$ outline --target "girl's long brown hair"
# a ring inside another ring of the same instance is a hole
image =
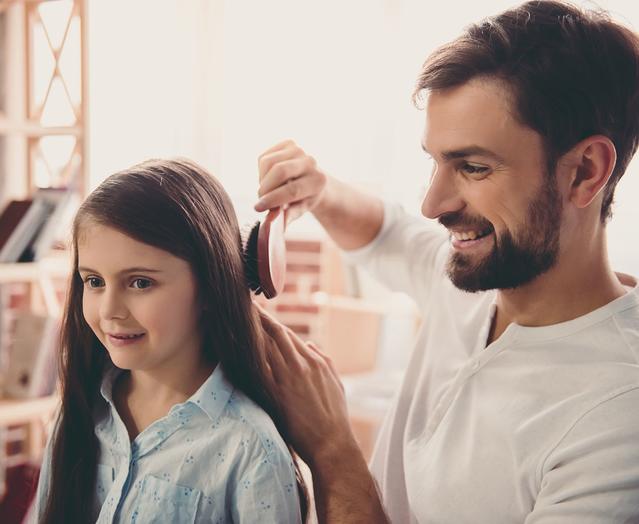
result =
[[[83,202],[73,222],[73,270],[68,291],[62,327],[61,375],[62,401],[52,442],[49,491],[41,522],[45,524],[80,523],[90,522],[93,513],[98,451],[98,442],[94,432],[94,415],[103,374],[110,360],[107,352],[84,319],[82,308],[83,283],[77,271],[78,261],[77,243],[83,227],[88,221],[114,228],[139,241],[164,250],[189,262],[198,282],[202,309],[203,352],[213,361],[219,361],[229,381],[268,413],[291,451],[281,412],[269,386],[263,351],[263,335],[246,280],[239,228],[231,201],[220,183],[202,168],[192,162],[181,160],[151,160],[110,176]],[[295,466],[303,520],[306,520],[308,501],[306,488],[296,462]]]

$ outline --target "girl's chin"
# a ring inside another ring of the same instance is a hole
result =
[[[106,347],[111,361],[114,366],[120,369],[129,370],[137,370],[144,369],[144,360],[140,352],[131,350],[127,348],[120,348]]]

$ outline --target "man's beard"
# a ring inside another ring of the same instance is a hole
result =
[[[447,274],[455,286],[465,291],[474,292],[492,289],[512,289],[528,283],[551,268],[557,260],[559,249],[559,239],[562,205],[554,177],[548,176],[546,182],[530,205],[526,221],[516,239],[508,230],[499,236],[495,233],[494,244],[490,253],[475,263],[472,257],[460,252],[455,252],[450,256],[447,266]],[[442,216],[439,221],[447,227],[461,224],[472,225],[474,230],[494,229],[486,219],[466,218],[461,214],[455,213]]]

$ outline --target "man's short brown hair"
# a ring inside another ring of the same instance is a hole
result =
[[[605,189],[601,212],[602,222],[610,217],[614,190],[636,150],[639,138],[639,41],[635,33],[611,20],[605,12],[585,11],[563,2],[543,0],[529,2],[471,26],[458,38],[435,51],[425,62],[413,97],[418,100],[422,92],[456,87],[475,77],[483,76],[502,79],[512,91],[516,116],[522,123],[537,131],[543,137],[550,173],[554,172],[558,158],[581,140],[595,134],[605,135],[614,143],[617,153],[617,164]]]

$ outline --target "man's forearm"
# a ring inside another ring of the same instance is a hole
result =
[[[360,191],[336,179],[329,177],[323,198],[311,211],[330,236],[340,248],[347,250],[357,249],[364,246],[374,239],[381,228],[383,220],[383,202],[378,198]]]
[[[355,448],[343,456],[328,457],[311,466],[315,503],[319,524],[389,524],[389,520],[385,514],[375,482],[359,449]]]

